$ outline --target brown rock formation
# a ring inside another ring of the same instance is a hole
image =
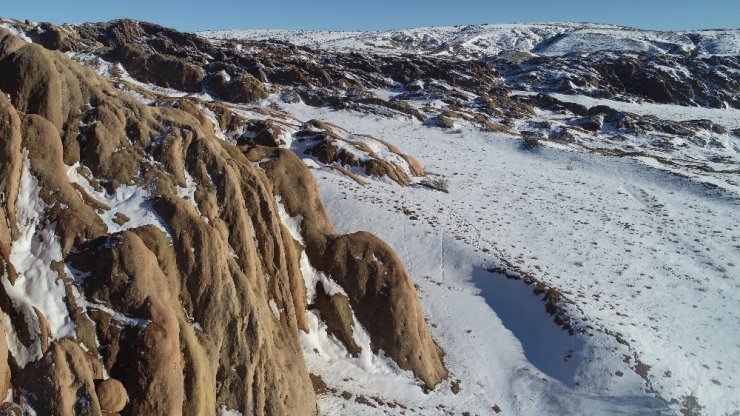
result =
[[[340,236],[331,241],[322,262],[324,268],[342,287],[346,291],[358,319],[367,330],[372,340],[371,345],[375,352],[381,349],[394,359],[401,368],[413,371],[425,384],[428,388],[432,388],[448,374],[442,363],[442,352],[430,336],[413,284],[407,275],[401,262],[392,249],[375,236],[365,231],[352,234]]]
[[[103,414],[116,414],[123,410],[128,401],[128,395],[123,385],[120,381],[113,379],[107,379],[97,384],[96,389],[96,393],[98,397],[100,406]]]
[[[330,333],[339,339],[353,356],[358,356],[362,349],[358,346],[353,337],[353,325],[352,310],[347,297],[340,293],[329,295],[325,292],[322,283],[317,283],[315,304],[325,322]]]
[[[8,348],[6,340],[6,333],[4,328],[4,324],[0,323],[0,391],[6,392],[12,387],[11,382],[11,373],[10,368],[8,365],[8,359],[9,355]]]
[[[335,131],[335,126],[316,120],[311,120],[304,124],[303,129],[298,134],[316,144],[310,145],[305,153],[316,157],[321,163],[328,164],[336,163],[340,165],[350,166],[363,168],[367,176],[386,177],[403,186],[408,186],[412,180],[400,165],[381,158],[370,146],[362,141],[355,139],[345,131]],[[358,135],[363,139],[374,141],[383,146],[403,159],[406,164],[411,175],[418,176],[424,176],[423,167],[415,159],[400,152],[398,148],[371,136],[365,135]],[[353,146],[356,151],[365,155],[364,159],[359,159],[355,154],[339,146],[343,144]]]
[[[8,274],[10,282],[15,280],[15,271],[9,260],[11,241],[17,237],[15,202],[17,197],[21,171],[20,167],[21,159],[21,144],[22,138],[20,128],[20,119],[16,111],[7,100],[4,94],[0,94],[0,135],[3,139],[0,143],[0,201],[7,221],[0,221],[0,270],[4,270]]]
[[[151,52],[130,44],[126,44],[114,51],[115,58],[122,63],[125,69],[137,79],[143,82],[152,83],[163,87],[172,88],[189,92],[196,92],[200,90],[204,75],[202,70],[196,66],[172,57]]]
[[[290,216],[303,216],[301,233],[306,243],[306,252],[311,262],[342,286],[349,296],[349,303],[354,310],[357,318],[370,334],[374,352],[383,349],[401,368],[411,370],[431,389],[448,375],[442,361],[442,352],[430,336],[415,289],[400,260],[390,247],[372,234],[364,232],[340,236],[334,231],[320,198],[315,182],[309,170],[293,153],[281,149],[263,165],[275,184],[275,191],[281,195],[283,204]],[[347,319],[340,314],[327,319],[333,323],[334,331],[342,333],[342,327],[347,327]],[[328,314],[339,309],[324,306],[322,312]]]
[[[24,388],[35,393],[30,396],[31,404],[38,413],[43,414],[69,416],[77,414],[102,415],[98,398],[95,390],[94,379],[102,377],[102,368],[97,358],[92,354],[83,350],[74,340],[64,339],[54,343],[47,354],[39,361],[31,363],[24,368],[20,378],[20,385]]]
[[[65,260],[48,264],[52,283],[62,288],[73,332],[62,337],[45,309],[16,301],[0,285],[0,308],[10,316],[12,325],[4,329],[22,342],[8,355],[4,336],[0,336],[0,393],[15,387],[14,403],[27,399],[40,414],[159,414],[212,415],[220,407],[256,415],[312,415],[316,409],[315,398],[297,332],[308,331],[306,290],[298,262],[304,249],[311,262],[340,283],[349,296],[320,297],[318,306],[331,329],[341,334],[350,351],[358,351],[352,336],[352,311],[371,334],[373,351],[381,349],[432,387],[445,375],[439,350],[430,338],[411,281],[390,249],[370,234],[338,236],[324,208],[313,177],[301,160],[288,150],[255,146],[248,154],[235,145],[216,137],[214,127],[195,105],[183,99],[177,106],[149,107],[112,87],[105,79],[60,54],[20,41],[0,28],[0,209],[0,275],[11,285],[18,284],[17,271],[10,259],[19,235],[17,214],[21,173],[26,167],[38,184],[40,218],[33,224],[34,242],[42,241],[41,231],[51,231]],[[167,64],[133,50],[129,56],[149,69],[177,72],[171,86],[187,90],[199,77],[173,63]],[[275,195],[279,195],[291,215],[301,214],[303,246],[294,240],[279,218]],[[114,195],[125,186],[150,195],[132,211]],[[27,364],[14,355],[33,345],[40,345],[41,357],[31,355]],[[380,266],[354,259],[357,250],[381,260]],[[193,197],[180,197],[177,190],[194,183]],[[69,178],[68,170],[86,179],[85,185]],[[370,313],[388,322],[378,326],[369,319]],[[257,167],[250,158],[273,157]],[[19,391],[34,391],[32,397],[18,397]],[[266,140],[264,144],[276,147],[280,142]],[[142,226],[141,211],[149,218]]]

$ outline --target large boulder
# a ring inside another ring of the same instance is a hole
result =
[[[125,388],[121,382],[113,378],[109,378],[98,383],[96,387],[96,393],[98,397],[101,410],[102,410],[103,414],[116,414],[122,411],[128,402],[128,395]]]

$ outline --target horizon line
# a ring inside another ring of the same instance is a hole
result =
[[[427,25],[383,28],[384,29],[339,29],[317,28],[284,28],[275,27],[271,28],[259,27],[245,27],[213,28],[193,30],[186,30],[162,23],[137,18],[123,17],[97,21],[68,22],[58,23],[50,21],[38,21],[34,20],[0,16],[0,19],[13,20],[20,22],[29,22],[37,24],[46,23],[58,26],[67,25],[77,26],[87,24],[98,24],[119,21],[132,21],[152,24],[186,33],[198,34],[203,32],[251,30],[256,31],[296,31],[319,32],[352,32],[367,33],[422,29],[493,26],[520,25],[593,25],[609,26],[621,29],[629,29],[650,32],[690,32],[713,31],[740,31],[740,27],[733,28],[727,27],[692,29],[654,29],[611,23],[591,21],[545,21],[482,23],[476,23],[445,25]]]

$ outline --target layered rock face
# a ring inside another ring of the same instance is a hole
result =
[[[227,120],[250,124],[220,107],[213,122],[201,104],[184,99],[166,99],[148,106],[112,86],[108,80],[62,54],[22,40],[0,28],[0,203],[3,219],[0,223],[0,307],[3,313],[0,338],[0,392],[7,398],[2,408],[13,412],[64,415],[140,414],[211,415],[224,408],[252,415],[315,415],[316,402],[300,342],[300,331],[308,332],[307,309],[315,306],[331,331],[353,352],[358,346],[352,335],[361,325],[371,337],[371,350],[389,355],[402,369],[411,371],[429,389],[446,377],[442,353],[431,338],[413,285],[400,260],[386,244],[367,232],[340,236],[332,226],[308,167],[293,153],[266,139],[240,146],[219,136]],[[121,61],[146,62],[140,69],[150,75],[172,77],[161,83],[187,91],[190,84],[211,82],[178,60],[164,62],[133,47],[113,49]],[[243,77],[224,82],[236,101],[261,96],[259,81]],[[418,162],[404,156],[413,168],[408,174],[377,160],[368,171],[408,185],[408,175],[424,172]],[[319,283],[307,278],[302,256],[343,289],[329,295]],[[279,210],[301,219],[300,236],[291,234]],[[76,44],[50,30],[47,41],[69,49]]]

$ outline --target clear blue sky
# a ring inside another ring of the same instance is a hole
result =
[[[185,31],[228,28],[271,28],[357,30],[375,30],[437,25],[558,21],[566,21],[610,23],[647,29],[672,30],[711,28],[740,28],[740,0],[461,0],[263,0],[257,1],[213,0],[0,0],[0,16],[58,23],[96,22],[120,18],[131,18],[153,22]]]

